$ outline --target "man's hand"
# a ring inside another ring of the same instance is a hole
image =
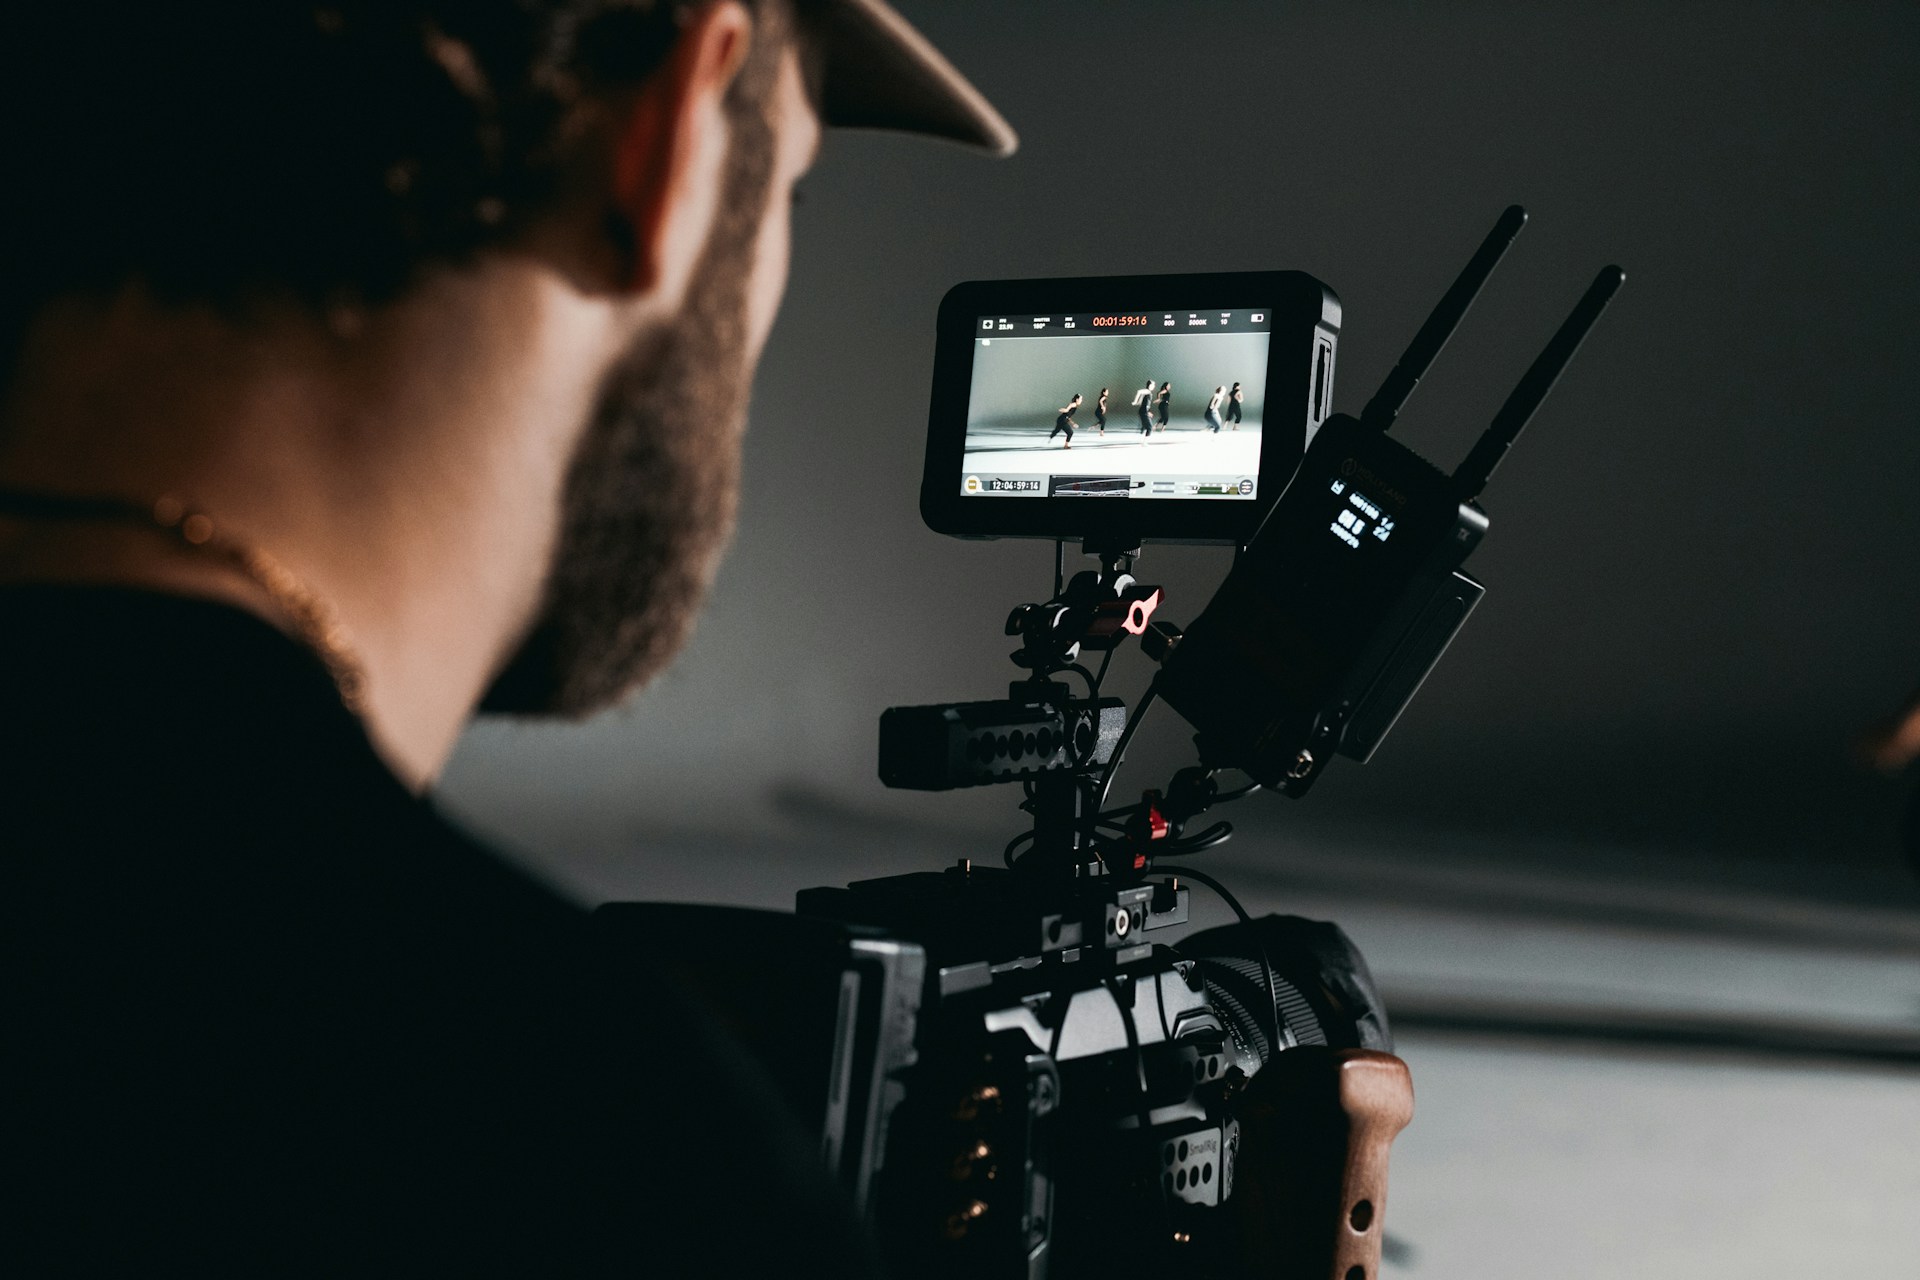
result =
[[[1863,734],[1859,746],[1861,756],[1865,762],[1885,773],[1897,773],[1920,755],[1920,693],[1914,693],[1898,712],[1877,723]]]

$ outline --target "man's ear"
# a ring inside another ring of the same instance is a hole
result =
[[[666,62],[629,103],[614,130],[608,217],[624,251],[617,287],[634,294],[654,294],[674,302],[683,291],[707,240],[720,200],[730,135],[724,98],[745,59],[755,31],[752,17],[738,0],[719,0],[698,11],[683,29]]]

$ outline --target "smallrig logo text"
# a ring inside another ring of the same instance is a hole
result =
[[[1340,464],[1339,471],[1341,476],[1357,486],[1364,486],[1369,496],[1378,502],[1398,508],[1405,506],[1406,500],[1404,493],[1381,478],[1350,455]]]

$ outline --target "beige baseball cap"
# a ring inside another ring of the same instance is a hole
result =
[[[819,13],[826,58],[822,106],[826,125],[898,130],[940,137],[979,147],[998,157],[1010,156],[1018,146],[1018,136],[999,111],[917,30],[883,0],[828,0]]]

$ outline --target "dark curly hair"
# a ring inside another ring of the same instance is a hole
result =
[[[108,290],[137,279],[165,298],[228,301],[257,294],[376,303],[397,296],[427,267],[460,262],[522,229],[554,194],[564,119],[582,96],[638,84],[663,64],[696,0],[289,0],[64,0],[0,17],[0,289],[16,317],[57,293]],[[787,0],[748,1],[778,28]]]

